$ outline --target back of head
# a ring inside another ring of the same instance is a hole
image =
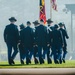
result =
[[[54,26],[54,29],[58,29],[59,27],[56,23]]]
[[[44,22],[42,18],[40,21],[40,24],[44,24]]]
[[[30,26],[31,25],[30,21],[27,21],[27,26]]]
[[[21,24],[20,27],[21,30],[25,28],[24,24]]]

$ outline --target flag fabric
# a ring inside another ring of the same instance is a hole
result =
[[[46,18],[45,7],[45,0],[40,0],[40,21],[41,19],[45,22],[43,23],[46,24]]]
[[[57,11],[57,7],[56,0],[51,0],[51,4],[53,9]]]

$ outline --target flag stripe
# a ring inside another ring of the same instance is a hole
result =
[[[43,19],[45,25],[46,21],[46,17],[45,8],[45,0],[40,0],[40,20]]]
[[[51,0],[52,8],[57,11],[57,7],[56,0]]]

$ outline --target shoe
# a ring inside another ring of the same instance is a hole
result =
[[[57,58],[55,64],[59,64],[59,60]]]
[[[28,60],[31,65],[31,60],[29,58]]]
[[[29,65],[29,62],[26,62],[26,65]]]
[[[63,63],[65,63],[65,59],[62,59]]]
[[[11,59],[9,59],[9,65],[14,65],[16,63]]]
[[[21,60],[21,64],[24,65],[24,62],[22,58]]]
[[[26,60],[26,61],[27,66],[30,62],[31,65],[31,61],[28,57]]]
[[[44,60],[45,59],[41,58],[42,64],[44,64]]]
[[[52,64],[52,59],[50,57],[48,60],[48,64]]]
[[[36,64],[40,63],[39,62],[37,58],[34,58],[35,65]]]
[[[12,60],[14,59],[11,59],[13,65],[16,63]]]

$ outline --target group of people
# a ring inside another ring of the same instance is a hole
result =
[[[66,39],[70,38],[69,37],[65,28],[65,25],[62,23],[57,24],[53,25],[52,26],[53,21],[50,19],[47,20],[47,25],[44,25],[44,21],[42,19],[39,21],[37,20],[33,22],[33,23],[35,27],[36,28],[31,28],[31,22],[29,21],[27,21],[27,26],[25,27],[22,23],[20,26],[20,32],[18,29],[16,24],[15,26],[15,22],[18,21],[14,18],[16,17],[11,17],[10,19],[9,17],[10,24],[5,27],[4,34],[4,41],[6,42],[8,51],[8,63],[11,65],[15,64],[14,60],[18,52],[20,53],[20,58],[21,64],[25,64],[24,59],[26,59],[26,64],[28,64],[26,65],[31,64],[32,57],[32,55],[35,63],[36,64],[41,63],[39,64],[44,64],[47,59],[47,63],[50,64],[52,64],[52,57],[53,59],[55,64],[62,64],[62,62],[65,63],[65,57],[67,53],[67,46]]]

